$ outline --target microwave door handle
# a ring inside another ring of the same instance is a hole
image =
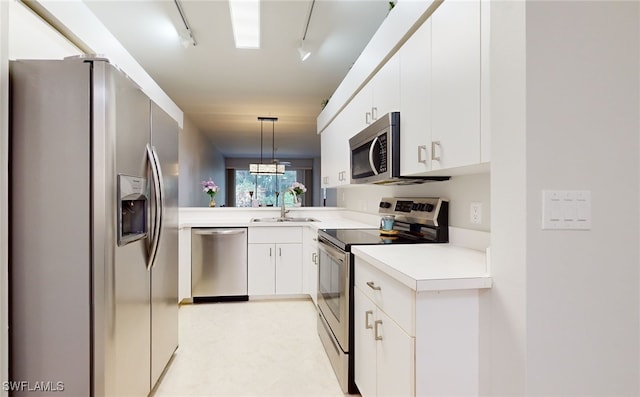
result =
[[[374,163],[373,156],[375,147],[379,140],[380,139],[377,135],[371,143],[371,145],[369,149],[369,163],[371,167],[371,169],[374,174],[374,175],[378,175],[379,173]]]

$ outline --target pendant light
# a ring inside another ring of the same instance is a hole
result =
[[[249,170],[251,175],[283,175],[285,171],[285,165],[279,164],[275,157],[275,122],[279,119],[276,117],[258,117],[261,127],[261,142],[260,163],[253,163],[249,164]],[[268,121],[272,122],[272,154],[271,163],[263,163],[263,125],[264,121]]]

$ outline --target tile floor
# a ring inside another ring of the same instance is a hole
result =
[[[171,364],[153,397],[248,396],[335,396],[344,397],[316,331],[316,310],[311,300],[266,300],[236,303],[223,303],[188,305],[181,306],[179,314],[179,347]]]

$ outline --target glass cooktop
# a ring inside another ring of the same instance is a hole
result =
[[[395,230],[388,234],[382,234],[380,229],[320,229],[318,234],[329,241],[336,246],[345,251],[350,251],[351,245],[367,245],[390,244],[404,244],[427,243],[434,242],[423,236],[416,236]]]

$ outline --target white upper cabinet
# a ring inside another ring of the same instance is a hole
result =
[[[322,187],[334,187],[350,183],[350,151],[348,139],[355,134],[347,121],[351,113],[343,111],[333,120],[321,134],[321,165]]]
[[[398,111],[400,107],[400,63],[399,56],[396,55],[390,58],[371,79],[354,97],[349,103],[342,113],[348,112],[348,125],[352,128],[351,137],[387,113],[394,111]]]
[[[372,123],[389,112],[400,110],[400,59],[397,53],[389,59],[375,75],[370,82],[372,93],[371,122]]]
[[[482,25],[480,21],[489,19],[489,7],[481,7],[481,0],[444,0],[433,13],[368,80],[322,133],[323,187],[333,187],[350,183],[350,153],[348,139],[378,119],[391,111],[400,111],[401,138],[400,143],[400,174],[404,176],[427,175],[456,175],[475,172],[484,168],[476,166],[490,161],[489,103],[487,87],[489,71],[488,64],[488,23]]]
[[[407,176],[431,170],[431,32],[431,21],[427,20],[405,43],[399,51],[400,65],[400,98],[401,118],[400,122],[401,130],[400,148],[401,156],[400,171],[402,176]]]
[[[481,70],[480,0],[467,1],[445,0],[435,11],[430,19],[432,24],[431,55],[431,137],[432,142],[431,165],[432,170],[452,168],[477,164],[481,162],[480,129],[480,93]]]

